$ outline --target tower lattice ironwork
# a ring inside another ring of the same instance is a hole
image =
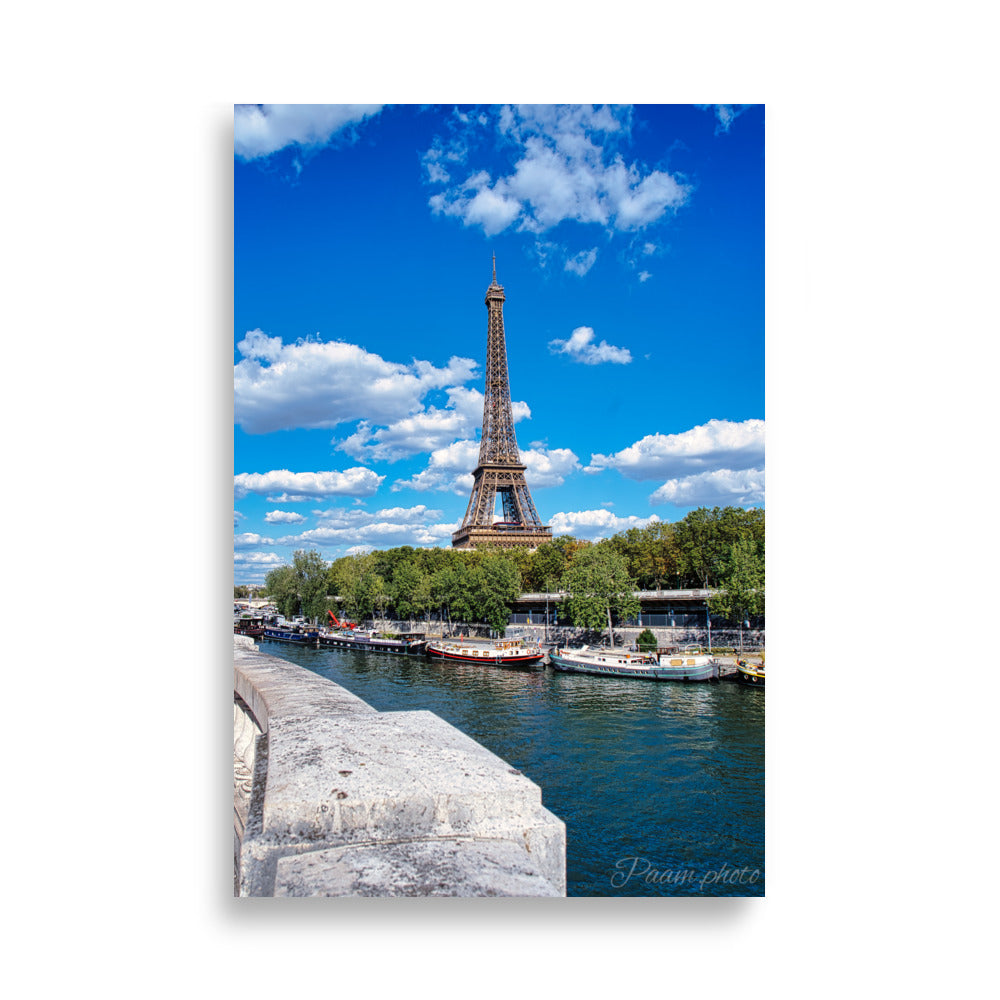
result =
[[[515,434],[511,403],[503,317],[504,289],[497,281],[494,255],[492,284],[487,289],[485,301],[488,312],[488,328],[483,425],[478,464],[473,472],[474,482],[463,524],[453,535],[453,548],[474,548],[482,546],[535,548],[552,537],[551,529],[541,523],[524,477],[526,466],[521,462]],[[502,518],[495,521],[498,496],[502,504]]]

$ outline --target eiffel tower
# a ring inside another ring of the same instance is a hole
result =
[[[521,463],[513,424],[503,319],[504,289],[497,281],[494,254],[492,282],[486,292],[485,303],[488,310],[488,329],[483,426],[478,465],[473,472],[474,482],[463,524],[452,536],[452,547],[474,549],[482,546],[534,549],[552,537],[551,529],[541,523],[524,477],[526,466]],[[502,500],[503,520],[494,521],[497,496]]]

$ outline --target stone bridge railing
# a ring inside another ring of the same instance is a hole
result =
[[[565,896],[565,824],[541,805],[541,790],[527,777],[430,711],[378,712],[344,688],[294,664],[259,652],[250,638],[234,636],[234,850],[236,895],[247,896]]]

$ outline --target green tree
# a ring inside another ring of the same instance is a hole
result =
[[[680,568],[680,554],[674,525],[666,522],[655,522],[640,530],[634,572],[646,588],[660,590],[666,582],[678,579]]]
[[[418,599],[418,595],[421,584],[426,577],[414,560],[399,564],[393,576],[390,591],[392,601],[396,614],[400,618],[410,619],[421,613],[423,608]]]
[[[350,589],[350,581],[352,577],[354,557],[342,557],[333,561],[328,570],[328,592],[343,599],[346,606],[347,600],[347,595]]]
[[[710,509],[702,507],[690,512],[675,527],[682,573],[688,586],[717,587],[726,570],[732,546],[742,540],[752,541],[762,559],[764,550],[764,514],[763,510],[732,507]]]
[[[634,595],[635,581],[629,575],[624,557],[610,544],[604,542],[576,552],[563,578],[562,585],[568,592],[567,607],[574,624],[581,627],[599,630],[607,626],[613,646],[612,612],[620,620],[638,615],[641,605]]]
[[[642,652],[655,652],[658,646],[658,641],[655,635],[650,629],[646,628],[641,632],[636,641],[637,649]]]
[[[371,553],[373,570],[388,583],[394,579],[397,572],[405,565],[414,563],[416,558],[416,550],[409,546],[402,546],[384,550],[376,550]]]
[[[501,549],[494,553],[511,565],[516,572],[522,589],[528,589],[525,582],[530,570],[533,554],[524,548],[515,548],[513,549]]]
[[[415,615],[425,615],[428,629],[430,625],[430,612],[436,606],[433,591],[431,574],[421,571],[419,582],[411,598],[411,605]]]
[[[526,572],[522,573],[524,587],[533,592],[540,592],[546,590],[550,583],[554,587],[558,585],[568,565],[567,546],[562,540],[571,536],[560,536],[551,541],[543,542],[531,555]]]
[[[449,577],[449,585],[447,593],[447,604],[451,618],[466,622],[478,621],[477,604],[477,579],[475,573],[477,567],[471,560],[463,559],[455,567]]]
[[[348,617],[358,620],[372,616],[375,608],[375,594],[379,586],[383,586],[380,578],[376,581],[377,574],[374,568],[374,561],[372,553],[366,553],[344,558],[337,561],[333,569],[335,592],[343,598],[345,612]]]
[[[764,576],[764,565],[752,538],[742,538],[731,546],[724,575],[719,592],[709,600],[710,610],[730,620],[741,623],[750,616],[763,613],[765,597]],[[742,653],[742,623],[740,629],[740,640]]]
[[[433,572],[429,578],[429,592],[434,607],[440,608],[442,617],[447,620],[449,632],[451,628],[451,602],[456,585],[455,581],[456,571],[454,567],[445,565]]]
[[[714,512],[702,507],[688,513],[677,525],[678,541],[684,582],[694,586],[709,588],[714,569],[721,566],[723,552],[716,539],[716,531],[719,508],[715,508]]]
[[[324,617],[327,608],[328,578],[328,567],[317,550],[298,550],[293,553],[293,571],[302,614],[311,619]]]
[[[359,620],[374,617],[377,605],[377,598],[384,590],[384,582],[380,575],[375,573],[370,562],[362,573],[356,578],[351,596],[353,603],[355,617]]]
[[[297,583],[294,570],[291,566],[285,565],[270,571],[266,576],[265,584],[270,600],[277,606],[279,613],[288,618],[297,613],[299,602]]]
[[[485,622],[502,636],[505,632],[510,616],[512,606],[521,593],[521,575],[515,562],[504,555],[488,555],[472,573],[472,594],[474,602],[476,619]]]
[[[458,550],[438,548],[416,550],[415,557],[419,566],[426,573],[431,575],[443,569],[455,567],[461,558],[461,554]]]
[[[373,573],[366,580],[368,594],[373,608],[377,613],[380,620],[385,620],[387,609],[391,602],[391,595],[388,587],[382,576],[377,573]]]

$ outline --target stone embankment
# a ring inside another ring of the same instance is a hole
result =
[[[626,647],[637,641],[640,634],[648,627],[662,647],[679,647],[696,644],[707,648],[710,642],[713,648],[739,648],[741,640],[745,652],[759,652],[765,646],[765,631],[761,629],[744,630],[741,637],[739,630],[712,627],[711,637],[705,627],[621,626],[615,628],[615,642]],[[607,631],[591,632],[571,626],[545,626],[541,624],[512,623],[506,627],[505,638],[523,638],[529,641],[551,645],[578,645],[582,643],[599,644],[607,641]],[[363,628],[374,628],[390,632],[422,632],[430,638],[460,634],[487,640],[491,634],[490,627],[482,624],[452,623],[446,626],[435,620],[430,625],[420,620],[369,620],[360,623]]]
[[[510,765],[437,716],[427,711],[379,712],[342,687],[300,667],[260,652],[250,638],[234,635],[234,852],[236,893],[241,896],[565,896],[565,824],[542,806],[540,788]]]

